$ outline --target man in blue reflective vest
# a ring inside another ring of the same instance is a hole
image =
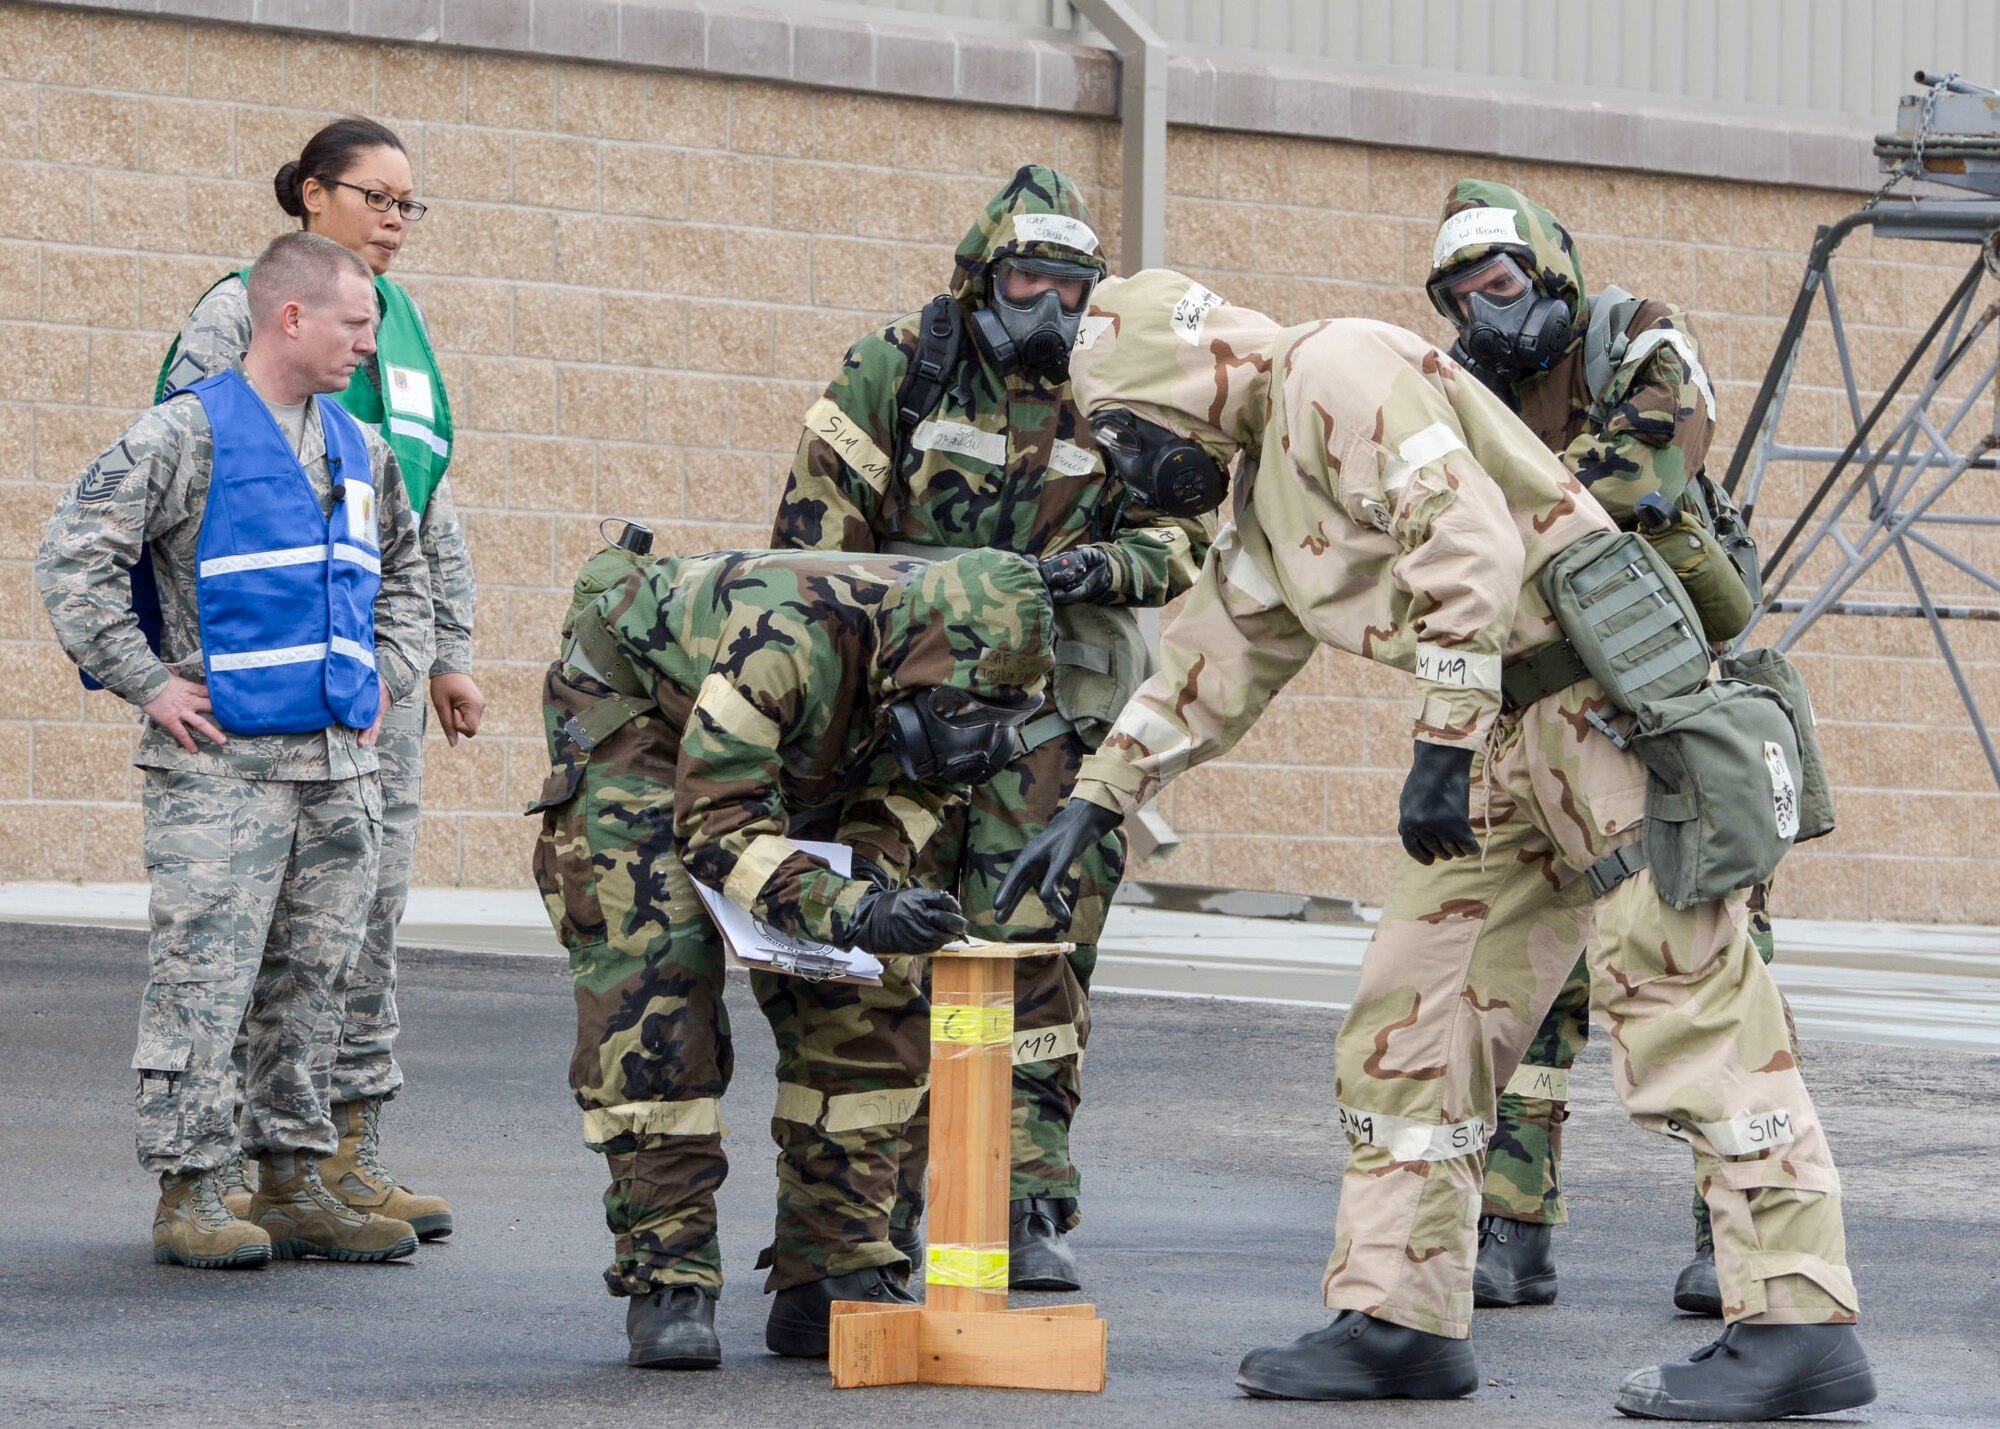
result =
[[[138,418],[64,493],[37,556],[37,580],[60,642],[86,674],[143,711],[144,855],[151,885],[150,969],[135,1056],[139,1159],[162,1183],[152,1236],[155,1260],[211,1269],[314,1254],[341,1261],[389,1260],[413,1252],[417,1236],[408,1223],[348,1209],[321,1184],[316,1165],[338,1142],[327,1106],[312,1077],[311,1047],[339,1011],[333,992],[342,969],[358,953],[376,877],[383,821],[375,745],[383,710],[419,682],[432,660],[428,577],[406,491],[388,447],[330,400],[375,345],[373,275],[355,254],[323,236],[293,232],[271,243],[249,274],[252,340],[240,363],[169,397]],[[243,1220],[224,1207],[215,1174],[237,1143],[231,1049],[240,1026],[249,1042],[240,1138],[260,1166],[259,1190]],[[157,610],[135,612],[132,569],[145,552],[157,581]]]

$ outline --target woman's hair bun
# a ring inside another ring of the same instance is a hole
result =
[[[274,177],[273,186],[277,202],[283,212],[295,218],[305,218],[305,211],[301,195],[300,163],[292,159],[281,166]]]

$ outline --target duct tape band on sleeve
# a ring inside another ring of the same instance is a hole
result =
[[[1006,1293],[1008,1278],[1008,1247],[1003,1243],[974,1245],[929,1245],[926,1249],[925,1279],[928,1284]]]
[[[980,1002],[933,1003],[931,1010],[932,1059],[976,1056],[987,1049],[1010,1049],[1014,1039],[1014,1013],[1011,990],[983,995]]]
[[[1567,1101],[1567,1071],[1563,1068],[1522,1063],[1517,1068],[1504,1089],[1506,1095],[1561,1103]]]

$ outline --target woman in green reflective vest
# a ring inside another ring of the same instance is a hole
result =
[[[437,644],[429,681],[430,699],[449,744],[476,734],[485,701],[470,672],[475,594],[471,566],[446,479],[454,431],[449,401],[422,314],[410,296],[387,276],[412,223],[423,218],[427,206],[414,198],[412,171],[405,149],[393,131],[368,119],[349,116],[324,127],[274,177],[277,204],[305,228],[340,242],[364,258],[374,272],[380,318],[376,353],[356,371],[339,402],[358,419],[376,429],[393,451],[420,523],[421,542],[430,570]],[[331,1112],[341,1137],[338,1152],[320,1167],[326,1187],[355,1207],[411,1222],[424,1240],[451,1233],[451,1209],[442,1197],[416,1194],[398,1183],[377,1158],[380,1108],[404,1080],[391,1052],[399,1024],[395,999],[395,936],[407,897],[419,811],[423,742],[427,713],[420,689],[389,710],[378,743],[385,811],[380,873],[362,951],[344,983],[342,1026],[330,1031],[318,1069],[330,1069]],[[163,363],[155,399],[239,362],[249,343],[251,321],[242,271],[223,276],[197,302]],[[240,1157],[224,1174],[226,1199],[238,1215],[249,1204]]]

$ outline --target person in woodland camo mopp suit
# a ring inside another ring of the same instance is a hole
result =
[[[1004,764],[1050,670],[1051,608],[1038,570],[1022,557],[988,551],[940,562],[813,553],[730,553],[657,561],[617,574],[625,553],[609,549],[585,568],[564,654],[549,670],[543,702],[553,768],[541,797],[535,876],[571,961],[578,1015],[570,1078],[588,1146],[606,1157],[612,1181],[604,1202],[616,1253],[604,1281],[628,1305],[629,1364],[703,1369],[721,1362],[712,1320],[723,1279],[714,1195],[727,1172],[719,1107],[733,1068],[721,941],[693,885],[704,883],[779,932],[883,955],[879,986],[752,971],[751,986],[777,1040],[779,1086],[770,1130],[779,1149],[776,1233],[758,1261],[774,1294],[765,1343],[780,1355],[825,1356],[833,1300],[907,1301],[908,1259],[888,1238],[906,1126],[928,1085],[929,1020],[918,960],[967,928],[950,893],[905,885],[913,862],[964,790]],[[854,850],[852,876],[840,876],[793,839],[836,841]]]
[[[1594,998],[1612,1033],[1615,1084],[1635,1121],[1689,1142],[1713,1219],[1727,1326],[1721,1340],[1686,1361],[1635,1371],[1616,1397],[1622,1412],[1655,1417],[1749,1419],[1847,1408],[1874,1398],[1845,1251],[1837,1172],[1793,1056],[1779,993],[1751,943],[1742,898],[1670,908],[1643,870],[1595,897],[1584,870],[1641,836],[1646,768],[1588,722],[1616,712],[1588,676],[1503,709],[1501,669],[1559,636],[1536,577],[1570,543],[1614,527],[1607,513],[1495,395],[1422,337],[1379,322],[1344,318],[1284,328],[1176,273],[1154,270],[1099,287],[1070,365],[1079,398],[1121,477],[1147,491],[1220,502],[1228,462],[1243,458],[1226,524],[1182,613],[1163,637],[1161,664],[1083,770],[1070,803],[1014,863],[998,900],[1009,911],[1033,891],[1057,924],[1066,862],[1180,771],[1227,752],[1323,643],[1413,674],[1413,763],[1400,800],[1399,829],[1406,851],[1335,1045],[1337,1112],[1350,1148],[1323,1297],[1340,1315],[1326,1328],[1246,1356],[1237,1383],[1254,1396],[1334,1399],[1467,1396],[1480,1382],[1469,1340],[1485,1132],[1495,1099],[1585,946]]]

